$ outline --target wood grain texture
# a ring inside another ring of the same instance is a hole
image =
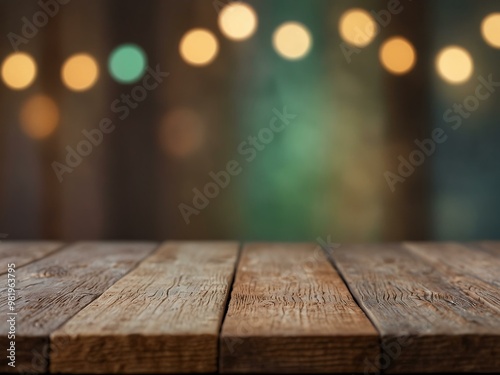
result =
[[[0,372],[44,372],[48,370],[49,334],[95,299],[130,270],[154,249],[155,245],[150,243],[78,243],[16,270],[16,287],[17,291],[16,308],[17,315],[16,348],[16,368],[8,367],[5,361],[1,361]],[[2,324],[0,329],[1,347],[7,349],[7,324]],[[2,295],[6,295],[7,275],[1,275],[0,282]],[[7,301],[3,298],[0,302],[0,313],[5,316],[7,312]]]
[[[500,242],[496,241],[481,241],[483,242],[478,242],[470,244],[468,245],[479,249],[483,251],[485,251],[495,256],[496,256],[500,257]]]
[[[0,274],[3,274],[7,272],[7,264],[14,263],[17,268],[42,258],[56,251],[61,248],[63,244],[60,242],[38,241],[40,242],[10,241],[2,241],[0,244]]]
[[[476,298],[481,298],[485,301],[490,301],[494,309],[500,309],[500,258],[494,256],[488,252],[480,251],[474,246],[452,242],[432,243],[413,243],[409,242],[404,244],[405,247],[425,260],[430,263],[438,270],[449,275],[453,284],[461,289],[463,293],[475,293]]]
[[[155,373],[214,372],[217,368],[217,340],[236,263],[239,244],[227,242],[222,243],[212,242],[194,243],[166,243],[128,275],[115,284],[99,298],[84,309],[60,329],[52,334],[51,342],[60,349],[51,353],[51,370],[55,372],[88,373]]]
[[[322,249],[314,244],[249,244],[244,247],[238,267],[229,305],[221,333],[220,371],[227,373],[274,373],[363,372],[368,363],[373,362],[379,353],[377,332],[353,299],[344,283],[328,261]]]
[[[402,245],[345,245],[333,251],[332,258],[358,302],[382,335],[382,354],[377,369],[390,373],[471,372],[494,372],[500,370],[500,306],[497,299],[500,294],[494,274],[494,266],[488,266],[483,275],[480,269],[474,270],[474,265],[485,265],[483,254],[473,254],[467,249],[454,244]]]

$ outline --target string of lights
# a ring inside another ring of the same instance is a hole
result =
[[[117,47],[111,52],[108,62],[108,71],[112,78],[119,83],[125,84],[134,83],[142,77],[147,66],[147,55],[138,45],[126,44]],[[305,25],[294,21],[284,23],[277,27],[272,36],[272,45],[278,55],[289,60],[298,60],[304,58],[312,48],[313,37]],[[221,33],[229,39],[238,42],[250,38],[257,30],[258,18],[254,9],[248,4],[239,2],[226,5],[219,14],[218,23]],[[179,53],[186,63],[196,67],[206,66],[215,60],[219,51],[219,43],[214,33],[206,29],[197,28],[187,32],[181,39],[179,45]],[[376,22],[370,13],[362,9],[357,8],[347,10],[339,19],[339,33],[342,40],[350,46],[357,48],[365,48],[374,40],[379,30]],[[89,54],[81,53],[69,57],[63,64],[61,71],[61,79],[65,86],[72,91],[85,91],[91,88],[99,78],[100,70],[98,62]],[[379,58],[382,65],[389,73],[396,75],[407,74],[417,63],[417,52],[411,42],[401,36],[394,36],[382,42],[379,52]],[[468,51],[461,46],[446,46],[438,54],[436,60],[436,70],[441,78],[451,84],[459,84],[468,80],[473,72],[473,61]],[[15,52],[6,57],[2,64],[1,77],[6,86],[14,90],[26,89],[35,81],[37,73],[37,65],[33,57],[24,52]],[[494,13],[485,17],[481,25],[481,33],[486,43],[491,47],[500,48],[500,36],[497,32],[500,27],[500,13]]]
[[[338,24],[338,30],[341,41],[341,50],[358,53],[373,43],[383,26],[377,16],[361,8],[351,8],[341,14]],[[54,131],[60,119],[59,108],[53,98],[38,93],[25,102],[20,112],[20,123],[25,134],[34,139],[44,139]],[[137,82],[144,76],[148,66],[148,58],[146,53],[139,45],[127,43],[117,46],[110,52],[107,63],[107,70],[112,79],[120,84],[132,84]],[[287,21],[277,26],[272,35],[272,46],[279,57],[290,61],[304,59],[313,48],[313,35],[305,25],[296,21]],[[202,28],[195,28],[186,32],[179,41],[179,55],[186,64],[199,68],[209,65],[217,58],[220,48],[217,36],[212,31]],[[256,11],[248,4],[241,2],[227,4],[220,12],[218,18],[218,26],[222,35],[231,41],[240,42],[251,38],[258,30],[258,17]],[[77,93],[87,91],[93,87],[102,75],[102,68],[97,60],[89,53],[81,52],[69,56],[63,63],[61,69],[61,80],[66,88]],[[446,45],[438,52],[435,59],[435,68],[438,75],[445,83],[455,85],[467,82],[473,74],[474,63],[470,53],[463,46],[453,45]],[[402,36],[394,35],[381,42],[378,55],[381,66],[390,74],[397,76],[409,73],[417,63],[418,52],[412,43]],[[34,58],[26,52],[15,52],[5,58],[1,67],[1,77],[5,85],[12,90],[25,90],[33,84],[37,76],[37,64]],[[481,35],[488,46],[500,49],[500,13],[493,13],[484,17],[480,27]]]

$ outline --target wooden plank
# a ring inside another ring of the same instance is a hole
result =
[[[418,255],[430,263],[437,269],[442,272],[454,275],[453,282],[455,286],[460,287],[463,293],[475,293],[478,297],[482,298],[486,301],[490,301],[494,308],[500,308],[500,258],[497,257],[487,252],[480,251],[474,246],[451,242],[435,243],[409,242],[404,244],[410,251]]]
[[[496,241],[480,241],[482,242],[478,242],[470,244],[470,246],[472,246],[476,247],[481,250],[489,253],[495,256],[499,256],[500,258],[500,242]]]
[[[51,354],[51,371],[69,373],[156,373],[215,372],[217,368],[218,335],[224,312],[238,254],[238,244],[230,242],[166,243],[131,272],[73,318],[51,336],[52,345],[60,348]]]
[[[49,335],[71,317],[96,298],[115,282],[137,265],[137,263],[152,251],[155,246],[150,243],[78,243],[16,270],[16,290],[15,311],[17,315],[15,340],[16,356],[16,368],[11,368],[5,361],[1,361],[0,372],[44,372],[48,370]],[[0,326],[1,348],[9,348],[10,342],[7,338],[7,323]],[[6,296],[7,275],[1,275],[0,280],[1,294]],[[7,298],[0,300],[0,312],[7,317]]]
[[[7,264],[12,263],[18,268],[34,261],[42,258],[60,249],[63,244],[61,242],[43,241],[32,242],[18,241],[2,241],[0,244],[0,274],[3,274],[7,272]]]
[[[321,248],[313,244],[251,244],[244,247],[239,263],[228,309],[221,333],[221,344],[220,371],[226,373],[282,373],[363,372],[366,363],[373,362],[379,353],[378,334],[365,315],[356,304],[344,283],[329,262]]]
[[[483,296],[491,292],[493,285],[475,278],[476,272],[469,267],[460,269],[458,265],[468,262],[465,252],[455,246],[449,248],[465,258],[448,262],[445,266],[438,263],[447,257],[429,255],[431,251],[447,251],[437,245],[430,249],[425,259],[400,245],[375,245],[343,246],[333,251],[332,258],[358,302],[381,333],[382,354],[377,368],[388,373],[471,372],[492,372],[500,369],[500,311],[494,304],[493,295],[487,302]],[[481,290],[487,284],[488,290]],[[472,292],[464,292],[469,287]]]

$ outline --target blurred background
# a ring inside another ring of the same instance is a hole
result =
[[[0,5],[0,114],[0,231],[12,239],[215,239],[309,241],[319,236],[339,242],[500,239],[500,146],[500,90],[493,82],[500,82],[500,2],[491,0],[390,1],[272,0],[237,1],[223,0],[1,0]],[[237,173],[224,172],[232,159],[238,163]],[[214,173],[222,177],[224,187],[214,187]]]

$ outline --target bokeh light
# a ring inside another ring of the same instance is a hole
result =
[[[436,68],[439,75],[447,82],[453,84],[459,84],[468,80],[473,72],[473,61],[468,51],[461,47],[455,46],[449,46],[440,51],[436,59]]]
[[[97,81],[99,74],[99,69],[97,63],[93,57],[83,53],[74,55],[67,59],[62,68],[62,78],[63,82],[70,90],[77,91],[84,91],[90,89]]]
[[[189,156],[201,148],[205,140],[205,123],[201,117],[195,112],[188,108],[178,108],[167,113],[162,122],[160,128],[160,134],[159,138],[163,149],[166,153],[172,156],[182,158]]]
[[[232,3],[223,8],[219,15],[218,23],[221,31],[227,38],[238,41],[247,39],[253,35],[257,27],[257,17],[256,13],[252,7],[245,3]]]
[[[372,16],[365,10],[357,8],[350,9],[343,13],[339,22],[339,32],[342,39],[346,42],[357,47],[365,47],[374,39],[378,31],[377,26]]]
[[[481,32],[484,39],[489,45],[495,48],[500,48],[500,13],[492,13],[484,18],[481,25]]]
[[[293,60],[300,59],[306,56],[312,45],[312,38],[310,32],[303,24],[296,22],[287,22],[277,28],[273,35],[273,45],[278,54],[287,59]]]
[[[144,51],[138,46],[134,44],[123,44],[114,49],[109,58],[108,64],[108,68],[111,75],[118,83],[133,83],[139,80],[143,75],[147,66],[147,57]]]
[[[60,118],[58,106],[50,97],[43,95],[35,95],[27,100],[23,105],[20,112],[20,121],[21,127],[25,134],[34,139],[43,139],[53,133],[57,126]]]
[[[180,53],[185,62],[192,65],[199,66],[203,66],[212,62],[215,58],[218,52],[218,42],[214,35],[210,31],[203,29],[193,29],[184,35],[180,42]]]
[[[399,75],[407,73],[414,67],[416,60],[416,54],[413,45],[407,40],[401,37],[394,37],[384,42],[380,49],[379,57],[382,64],[386,70],[393,74]]]
[[[36,64],[32,57],[26,53],[16,52],[7,56],[2,65],[1,74],[3,81],[9,88],[17,90],[25,89],[32,84],[36,76],[37,70]]]

